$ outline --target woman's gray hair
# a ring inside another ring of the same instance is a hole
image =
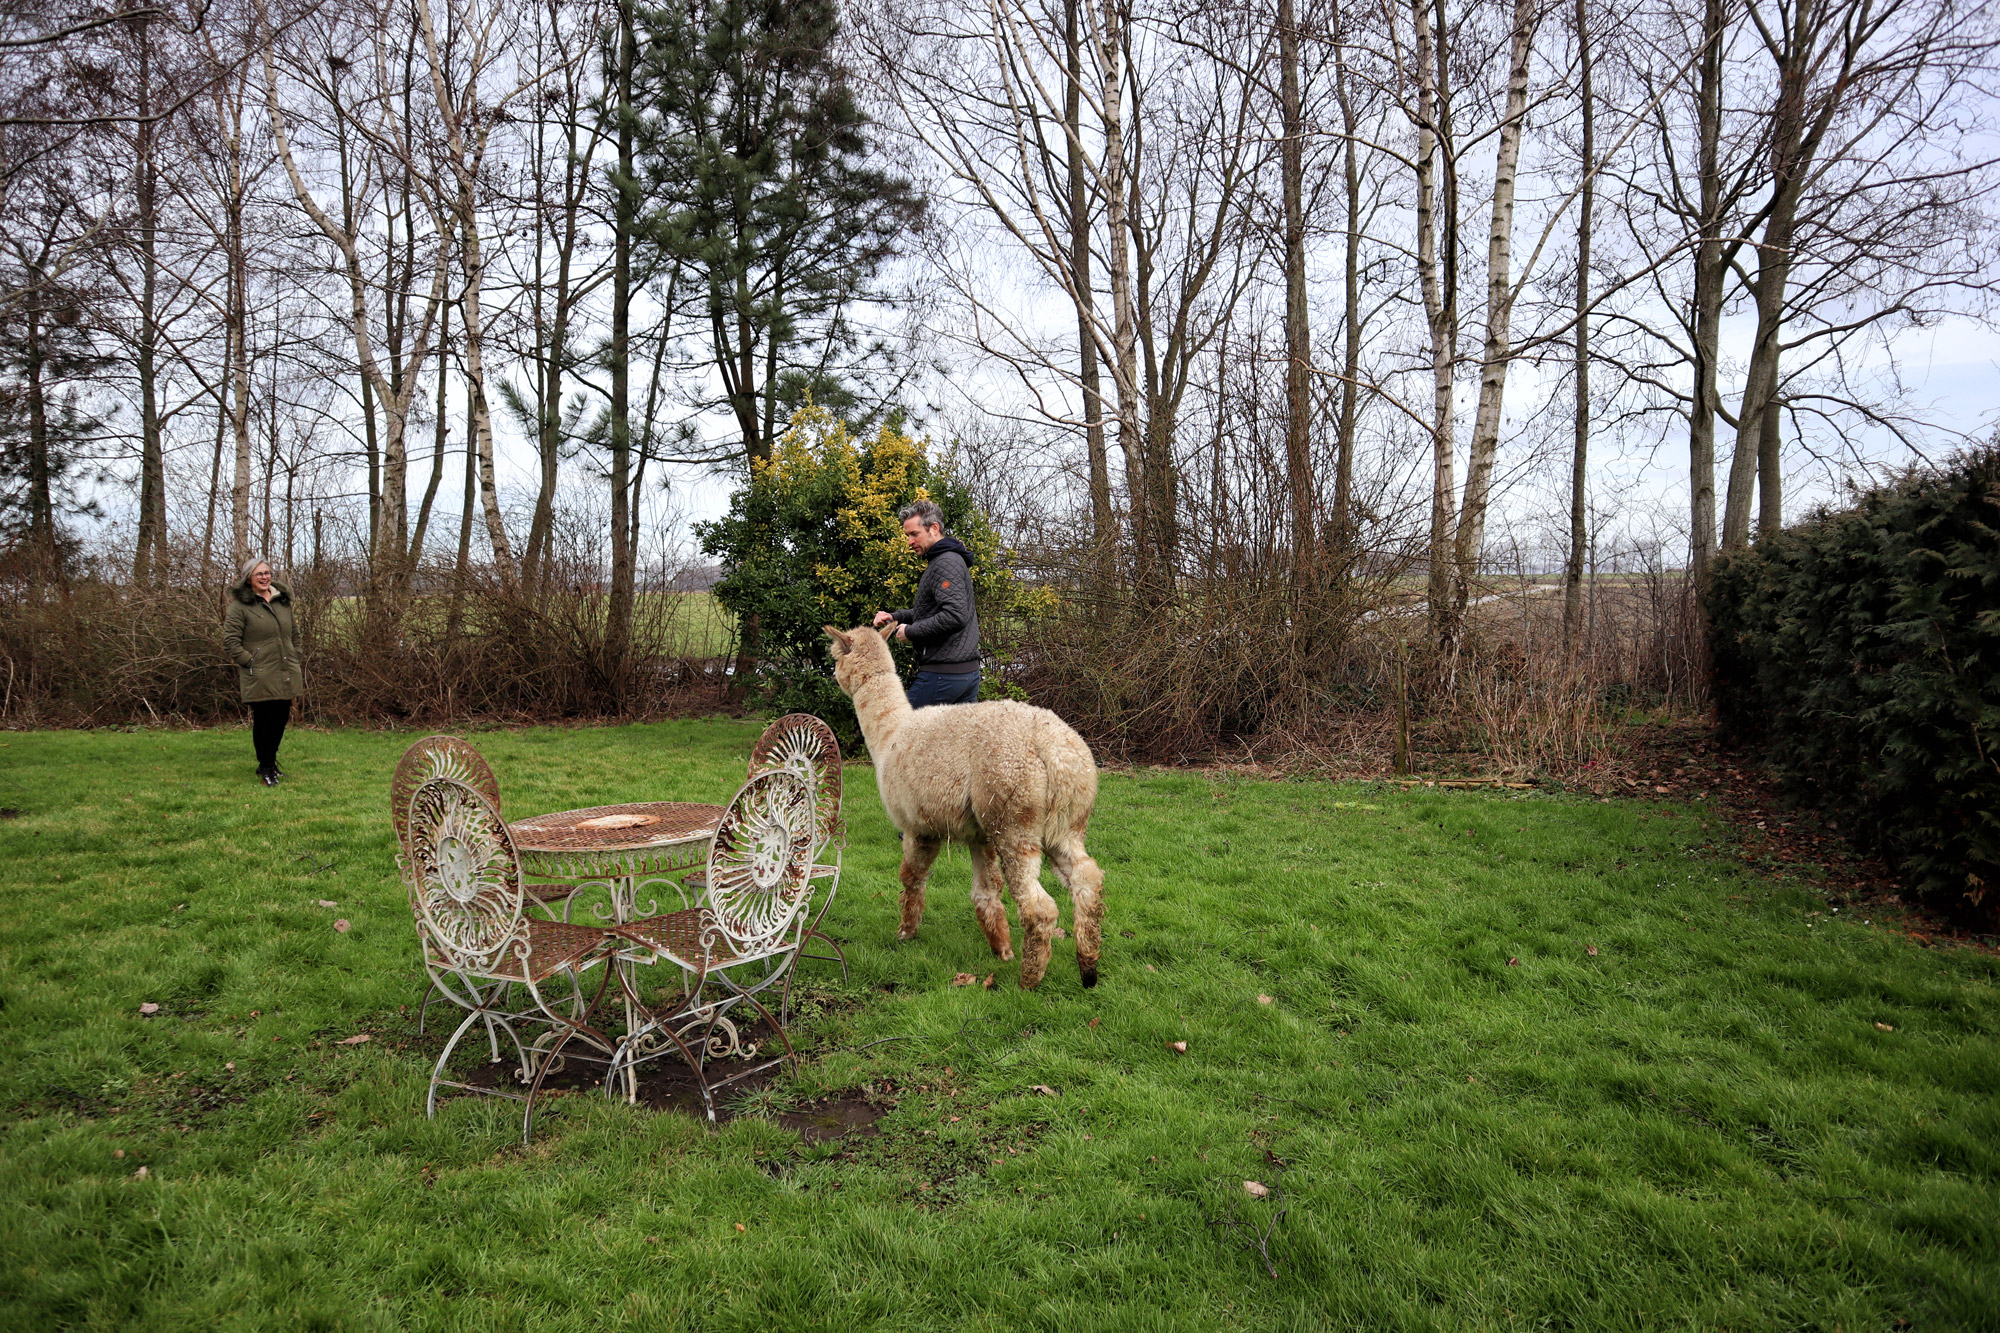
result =
[[[253,554],[248,562],[244,564],[239,572],[239,577],[234,586],[240,588],[249,588],[252,574],[259,564],[270,566],[268,559],[260,555]]]
[[[899,522],[913,517],[918,519],[923,526],[943,529],[943,516],[940,507],[934,502],[928,499],[921,499],[901,507],[897,512]]]

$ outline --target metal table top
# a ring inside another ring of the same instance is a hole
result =
[[[726,811],[719,805],[679,802],[649,802],[593,807],[541,815],[514,822],[509,826],[519,852],[553,856],[662,849],[712,838]]]

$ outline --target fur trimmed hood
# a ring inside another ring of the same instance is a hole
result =
[[[248,580],[244,578],[229,590],[235,600],[245,606],[255,606],[263,601],[250,588]],[[291,599],[287,586],[274,578],[272,585],[272,604],[291,605]]]

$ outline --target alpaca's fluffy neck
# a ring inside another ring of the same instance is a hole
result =
[[[891,664],[870,674],[860,684],[853,697],[857,718],[871,754],[879,754],[914,711],[900,680]]]

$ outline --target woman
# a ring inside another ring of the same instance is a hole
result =
[[[242,699],[251,707],[258,776],[266,786],[275,786],[284,775],[277,765],[277,753],[302,676],[296,622],[288,589],[274,579],[269,562],[255,557],[245,566],[234,588],[225,616],[224,645],[238,669]]]

